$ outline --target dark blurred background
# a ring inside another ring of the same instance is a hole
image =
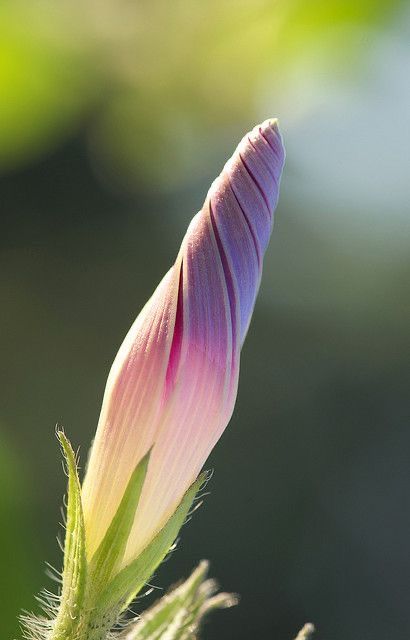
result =
[[[409,216],[410,10],[399,1],[197,0],[3,0],[0,9],[0,299],[1,400],[0,405],[0,533],[1,563],[0,638],[19,637],[17,616],[20,609],[38,610],[34,596],[43,586],[52,587],[43,561],[59,566],[62,559],[55,540],[65,484],[53,427],[63,425],[84,460],[96,426],[106,376],[116,350],[140,308],[174,258],[191,215],[201,207],[208,186],[247,129],[267,117],[278,115],[287,149],[287,162],[273,238],[266,258],[263,283],[243,355],[239,397],[232,422],[206,465],[216,469],[205,504],[183,531],[179,549],[157,574],[153,584],[165,588],[189,572],[200,558],[209,558],[222,588],[241,593],[240,607],[215,614],[204,629],[203,640],[266,638],[290,640],[309,619],[318,626],[318,640],[406,640],[410,637],[409,470],[410,291]],[[136,612],[153,600],[152,595],[135,606]]]

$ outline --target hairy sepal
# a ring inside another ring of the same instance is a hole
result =
[[[206,480],[206,473],[200,475],[187,491],[179,505],[174,513],[164,526],[137,558],[124,568],[113,578],[99,598],[99,607],[104,610],[109,610],[117,606],[122,610],[126,609],[168,553],[177,536],[180,529],[184,523],[191,508],[195,496]]]
[[[81,498],[81,487],[78,476],[75,455],[70,443],[63,432],[59,431],[57,435],[61,445],[65,460],[68,477],[68,486],[66,528],[64,555],[64,564],[60,608],[54,626],[52,636],[53,640],[63,640],[72,636],[81,616],[84,606],[87,577],[87,567],[85,545],[85,535],[84,522]]]
[[[118,565],[121,563],[135,516],[147,472],[151,452],[149,451],[139,463],[132,474],[117,511],[104,537],[90,563],[90,576],[94,589],[97,593],[103,590],[106,585],[117,572]]]
[[[206,480],[206,474],[201,474],[188,490],[174,513],[139,556],[123,569],[119,570],[145,479],[149,462],[150,452],[142,459],[133,472],[116,513],[98,549],[91,559],[87,559],[85,530],[80,485],[74,451],[64,433],[60,430],[57,434],[64,455],[68,478],[66,528],[62,585],[58,610],[54,619],[25,616],[22,621],[26,629],[25,637],[43,640],[102,640],[115,637],[111,632],[121,615],[143,587],[170,550],[189,513],[196,494]]]

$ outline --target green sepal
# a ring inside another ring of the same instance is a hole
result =
[[[68,477],[68,486],[64,564],[60,608],[56,619],[51,637],[55,640],[64,639],[69,636],[78,623],[84,603],[87,574],[84,521],[81,497],[81,487],[78,475],[75,455],[70,443],[63,432],[59,431],[57,435],[60,442],[65,459]]]
[[[206,473],[200,475],[187,491],[177,509],[164,526],[137,558],[119,572],[112,580],[98,598],[98,611],[109,611],[119,607],[121,611],[126,608],[152,575],[169,551],[177,536],[188,514],[195,496],[206,479]]]
[[[115,573],[123,557],[128,539],[134,520],[146,475],[148,467],[151,451],[149,451],[141,460],[132,474],[122,499],[115,515],[103,539],[91,560],[89,569],[90,573],[90,581],[92,581],[93,589],[98,593],[102,586],[106,585]]]
[[[169,640],[192,640],[197,637],[198,630],[204,617],[213,609],[230,607],[237,603],[237,598],[234,594],[221,593],[214,595],[217,589],[216,583],[212,580],[206,579],[208,571],[208,562],[202,561],[187,580],[175,588],[158,601],[137,620],[129,625],[122,634],[118,635],[118,640],[158,640],[165,637]]]

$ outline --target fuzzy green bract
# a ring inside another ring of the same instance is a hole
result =
[[[181,527],[186,519],[196,494],[204,483],[206,479],[206,474],[201,474],[197,480],[193,483],[184,496],[176,511],[152,541],[138,557],[115,576],[100,596],[100,601],[103,608],[108,610],[118,602],[122,602],[122,609],[126,608],[138,593],[167,554],[176,538]]]
[[[140,461],[132,474],[116,513],[99,547],[91,559],[87,558],[85,531],[81,495],[81,486],[79,481],[75,454],[64,432],[57,432],[64,456],[68,475],[68,492],[63,576],[58,606],[46,602],[48,619],[23,615],[24,637],[34,640],[105,640],[119,635],[110,632],[134,598],[143,587],[170,550],[190,510],[196,494],[206,479],[206,474],[202,474],[188,490],[174,513],[165,525],[136,559],[120,570],[120,566],[143,486],[149,462],[150,452]]]
[[[168,640],[195,640],[198,630],[205,616],[213,610],[230,607],[237,603],[237,597],[231,594],[223,593],[215,594],[217,587],[215,581],[207,579],[208,567],[208,562],[202,561],[188,579],[162,598],[134,622],[127,627],[121,640],[158,640],[162,638]]]
[[[75,455],[69,441],[61,430],[57,433],[65,458],[68,476],[68,494],[63,577],[61,596],[61,603],[53,631],[53,640],[64,640],[73,634],[84,606],[85,593],[87,578],[87,568],[85,548],[85,535],[83,514],[81,498],[81,487],[78,476]]]
[[[142,459],[135,469],[130,479],[123,497],[116,514],[101,543],[90,563],[90,570],[96,590],[100,591],[115,573],[118,566],[122,559],[133,522],[146,475],[150,456],[149,451]]]

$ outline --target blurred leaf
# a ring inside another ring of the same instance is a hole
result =
[[[171,3],[161,0],[150,2],[74,1],[62,0],[56,5],[43,0],[34,4],[29,0],[7,0],[0,9],[0,168],[15,166],[44,153],[77,128],[92,107],[99,111],[90,126],[94,161],[106,178],[129,189],[136,182],[171,185],[182,182],[187,171],[192,172],[192,159],[205,152],[209,135],[216,139],[235,121],[238,130],[249,127],[257,106],[258,87],[267,73],[272,77],[273,91],[284,92],[286,75],[294,60],[305,56],[307,49],[323,38],[328,38],[327,57],[340,56],[340,49],[327,34],[339,26],[376,25],[399,5],[399,0],[386,3],[380,0],[312,2],[297,0],[244,0],[239,3],[232,0],[211,0],[205,4],[190,0]],[[344,52],[347,62],[351,53],[349,48]]]
[[[0,9],[0,169],[12,167],[35,157],[57,144],[78,126],[78,120],[83,116],[93,99],[98,79],[96,70],[91,71],[80,40],[74,38],[70,43],[64,35],[64,30],[67,26],[63,13],[55,15],[41,3],[34,7],[25,2],[6,3]]]
[[[308,623],[304,625],[304,626],[300,631],[297,636],[295,640],[309,640],[315,631],[315,627],[310,623]]]
[[[17,617],[24,602],[30,602],[34,589],[34,564],[39,560],[35,551],[35,543],[31,543],[31,548],[27,548],[27,529],[29,525],[27,514],[29,497],[21,474],[21,463],[1,434],[0,445],[0,547],[2,551],[2,575],[3,583],[1,599],[0,636],[6,638],[12,638],[17,631],[18,627]]]
[[[218,585],[212,580],[206,579],[208,571],[208,562],[202,561],[187,580],[172,590],[141,615],[136,621],[130,623],[118,637],[118,640],[158,640],[163,637],[169,640],[195,640],[199,628],[204,618],[213,610],[230,607],[237,604],[237,597],[231,594],[223,593],[215,594]]]

